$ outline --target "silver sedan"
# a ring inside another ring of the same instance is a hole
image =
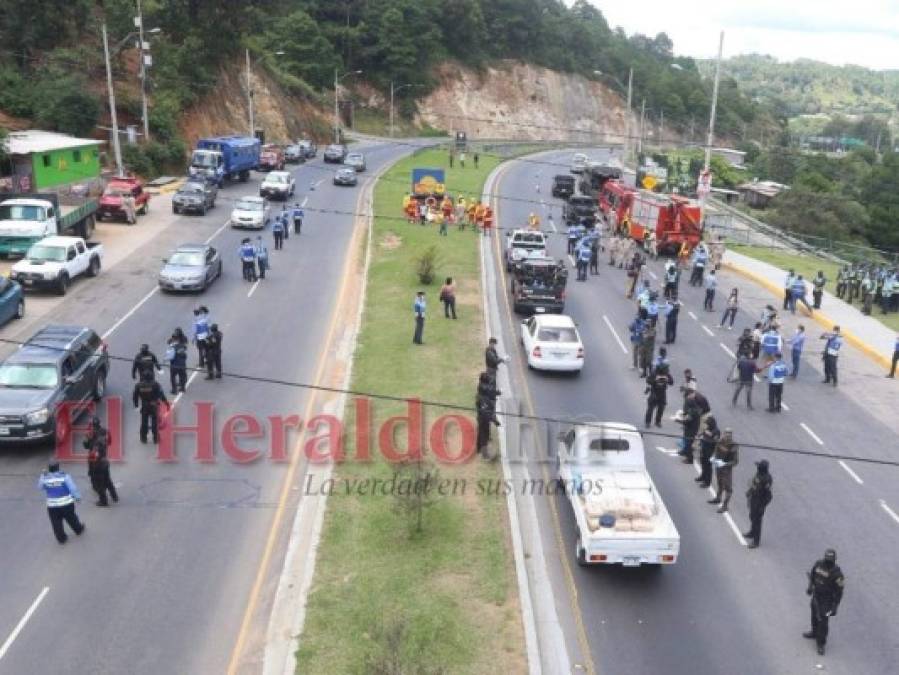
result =
[[[222,261],[218,252],[214,247],[203,244],[186,244],[178,247],[169,258],[165,259],[163,267],[160,272],[158,281],[161,288],[166,291],[203,291],[217,278],[222,275]]]

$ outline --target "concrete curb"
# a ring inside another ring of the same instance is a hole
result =
[[[879,365],[887,369],[891,368],[891,359],[860,338],[852,332],[841,327],[841,334],[847,341]],[[727,268],[763,287],[778,297],[783,297],[783,289],[769,280],[737,264],[725,261],[721,263]],[[835,321],[818,309],[809,317],[828,330],[832,329],[834,325],[839,325]]]

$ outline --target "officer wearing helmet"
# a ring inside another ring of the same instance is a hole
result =
[[[148,431],[152,433],[154,443],[158,443],[158,430],[159,408],[160,403],[168,405],[168,402],[161,387],[153,378],[151,373],[144,373],[134,389],[133,394],[133,404],[136,409],[140,403],[141,424],[140,429],[140,439],[142,443],[147,443]]]
[[[751,480],[746,494],[751,525],[750,530],[743,535],[747,540],[748,548],[753,549],[759,547],[763,515],[766,508],[773,498],[772,486],[773,480],[769,471],[769,464],[767,460],[756,461],[757,471]]]
[[[151,379],[155,378],[154,371],[162,372],[162,369],[156,356],[149,348],[148,344],[142,344],[139,353],[134,357],[132,365],[132,379],[142,378],[145,373],[149,374]]]
[[[815,563],[810,572],[807,593],[811,598],[811,630],[803,633],[803,637],[816,640],[818,655],[824,655],[829,625],[829,618],[835,616],[843,594],[845,579],[840,567],[836,563],[836,550],[827,548],[823,558]]]

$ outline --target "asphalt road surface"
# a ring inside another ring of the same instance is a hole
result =
[[[69,466],[84,497],[78,511],[88,530],[60,547],[53,538],[36,480],[51,454],[47,448],[0,449],[0,569],[0,673],[222,673],[226,669],[257,570],[287,466],[264,459],[245,465],[227,458],[217,437],[213,464],[194,460],[195,438],[186,433],[176,436],[177,462],[161,463],[155,458],[155,446],[138,443],[139,414],[131,407],[132,382],[129,363],[116,361],[108,378],[108,397],[124,398],[125,462],[111,468],[122,501],[108,510],[96,507],[84,464]],[[297,178],[297,200],[308,207],[301,236],[292,235],[276,253],[269,228],[263,234],[270,251],[271,271],[257,286],[243,281],[237,251],[241,237],[257,235],[225,226],[235,197],[257,193],[261,174],[220,191],[216,207],[205,216],[181,216],[146,245],[96,279],[77,283],[63,302],[42,317],[41,323],[86,324],[105,336],[111,354],[130,358],[144,341],[163,359],[166,340],[177,325],[190,335],[194,308],[204,303],[224,334],[224,371],[302,383],[312,381],[332,313],[355,220],[352,215],[316,213],[315,208],[355,212],[362,183],[380,167],[410,151],[409,145],[365,143],[355,146],[366,153],[369,168],[356,189],[332,186],[333,167],[318,159],[291,169]],[[196,424],[195,403],[212,401],[217,431],[229,416],[241,413],[255,416],[264,426],[269,415],[302,415],[309,392],[298,388],[230,379],[208,382],[198,373],[174,410],[178,426]],[[172,295],[154,291],[161,260],[177,244],[208,241],[222,252],[225,274],[203,294]],[[5,339],[26,339],[38,327],[28,322],[8,324],[0,333]],[[270,435],[258,441],[241,440],[241,448],[268,451]],[[264,585],[261,616],[275,584]],[[153,209],[169,208],[168,198],[154,198]],[[270,569],[275,578],[281,567],[277,557]],[[198,363],[192,346],[188,367]],[[158,378],[169,390],[167,371]]]
[[[567,632],[573,658],[586,647],[597,672],[690,674],[815,672],[883,674],[899,672],[899,595],[895,591],[895,561],[899,546],[899,467],[830,459],[829,454],[897,460],[895,413],[886,420],[854,403],[851,383],[837,389],[821,384],[820,356],[806,357],[798,383],[788,380],[784,397],[790,409],[780,414],[766,413],[767,387],[764,380],[754,387],[755,411],[731,407],[732,385],[726,383],[740,329],[751,325],[771,297],[724,271],[716,303],[721,309],[730,286],[740,285],[744,298],[734,331],[717,329],[720,313],[702,312],[702,290],[680,283],[682,308],[677,341],[668,349],[674,381],[661,433],[680,434],[680,427],[668,418],[680,407],[683,368],[692,368],[722,428],[732,426],[736,441],[743,444],[728,521],[705,501],[711,497],[693,481],[697,471],[671,455],[676,439],[648,434],[645,438],[648,466],[681,535],[681,556],[676,565],[664,568],[577,567],[574,562],[575,524],[564,496],[538,498],[538,515],[560,617],[575,603],[565,581],[567,566],[576,590],[575,615],[587,639],[579,645],[572,625]],[[526,405],[529,398],[537,415],[628,422],[643,428],[644,384],[631,369],[627,327],[636,311],[634,302],[624,298],[625,273],[609,266],[607,254],[600,259],[600,275],[578,283],[571,263],[565,311],[577,321],[586,350],[586,365],[580,377],[527,372],[519,346],[519,318],[507,314],[504,341],[515,357],[509,367],[517,394]],[[499,227],[512,228],[526,224],[528,213],[539,208],[545,229],[563,230],[560,201],[549,197],[552,174],[565,173],[571,152],[543,155],[540,163],[513,162],[497,182]],[[817,657],[813,642],[800,636],[810,625],[805,575],[827,547],[835,547],[848,584],[837,618],[832,619],[827,656]],[[774,499],[765,517],[761,548],[748,551],[739,533],[749,528],[744,494],[758,459],[769,459],[774,479]],[[565,236],[551,236],[550,254],[565,258]],[[747,444],[814,451],[817,456],[751,448]],[[545,446],[555,433],[542,427],[535,434]],[[662,279],[662,260],[649,265],[656,278]],[[818,328],[812,324],[808,347],[816,347]],[[500,274],[498,282],[508,297],[508,279]],[[555,541],[556,527],[564,544],[561,551]],[[530,474],[539,477],[541,469],[532,463]],[[884,384],[881,374],[870,386]],[[556,522],[549,500],[560,515]]]

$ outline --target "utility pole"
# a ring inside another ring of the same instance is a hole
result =
[[[632,133],[632,104],[633,82],[633,69],[632,66],[629,70],[627,94],[627,106],[626,129],[625,143],[624,145],[625,165],[629,158],[629,150],[632,145],[632,141],[631,137]]]
[[[660,108],[660,123],[659,136],[659,140],[660,146],[663,142],[664,136],[664,110]]]
[[[338,69],[335,67],[334,76],[334,124],[335,136],[334,143],[336,144],[340,142],[340,132],[339,113],[338,90],[339,86],[338,73]]]
[[[118,177],[124,177],[124,171],[120,143],[115,99],[107,31],[105,18],[101,24],[107,80],[108,95],[112,128],[112,140],[117,173]]]
[[[704,166],[704,171],[709,171],[711,156],[711,152],[714,141],[714,131],[716,116],[722,58],[723,53],[724,31],[720,32],[719,47],[714,80],[712,100],[711,107],[707,140],[705,151]]]
[[[390,99],[389,122],[389,134],[390,138],[394,138],[394,96],[395,92],[394,87],[394,82],[395,81],[391,80],[390,85]]]
[[[643,154],[644,127],[645,121],[645,114],[646,102],[643,98],[641,108],[641,113],[639,131],[639,148],[638,152]]]
[[[255,128],[254,111],[253,96],[251,66],[249,49],[246,49],[246,71],[247,83],[248,105],[248,109],[250,133],[250,137],[255,138]]]
[[[137,0],[137,7],[138,15],[135,20],[138,29],[140,68],[142,107],[142,114],[144,138],[145,142],[149,142],[148,102],[147,104],[147,87],[146,83],[147,77],[146,59],[148,55],[144,52],[144,29],[141,5],[141,0]]]

